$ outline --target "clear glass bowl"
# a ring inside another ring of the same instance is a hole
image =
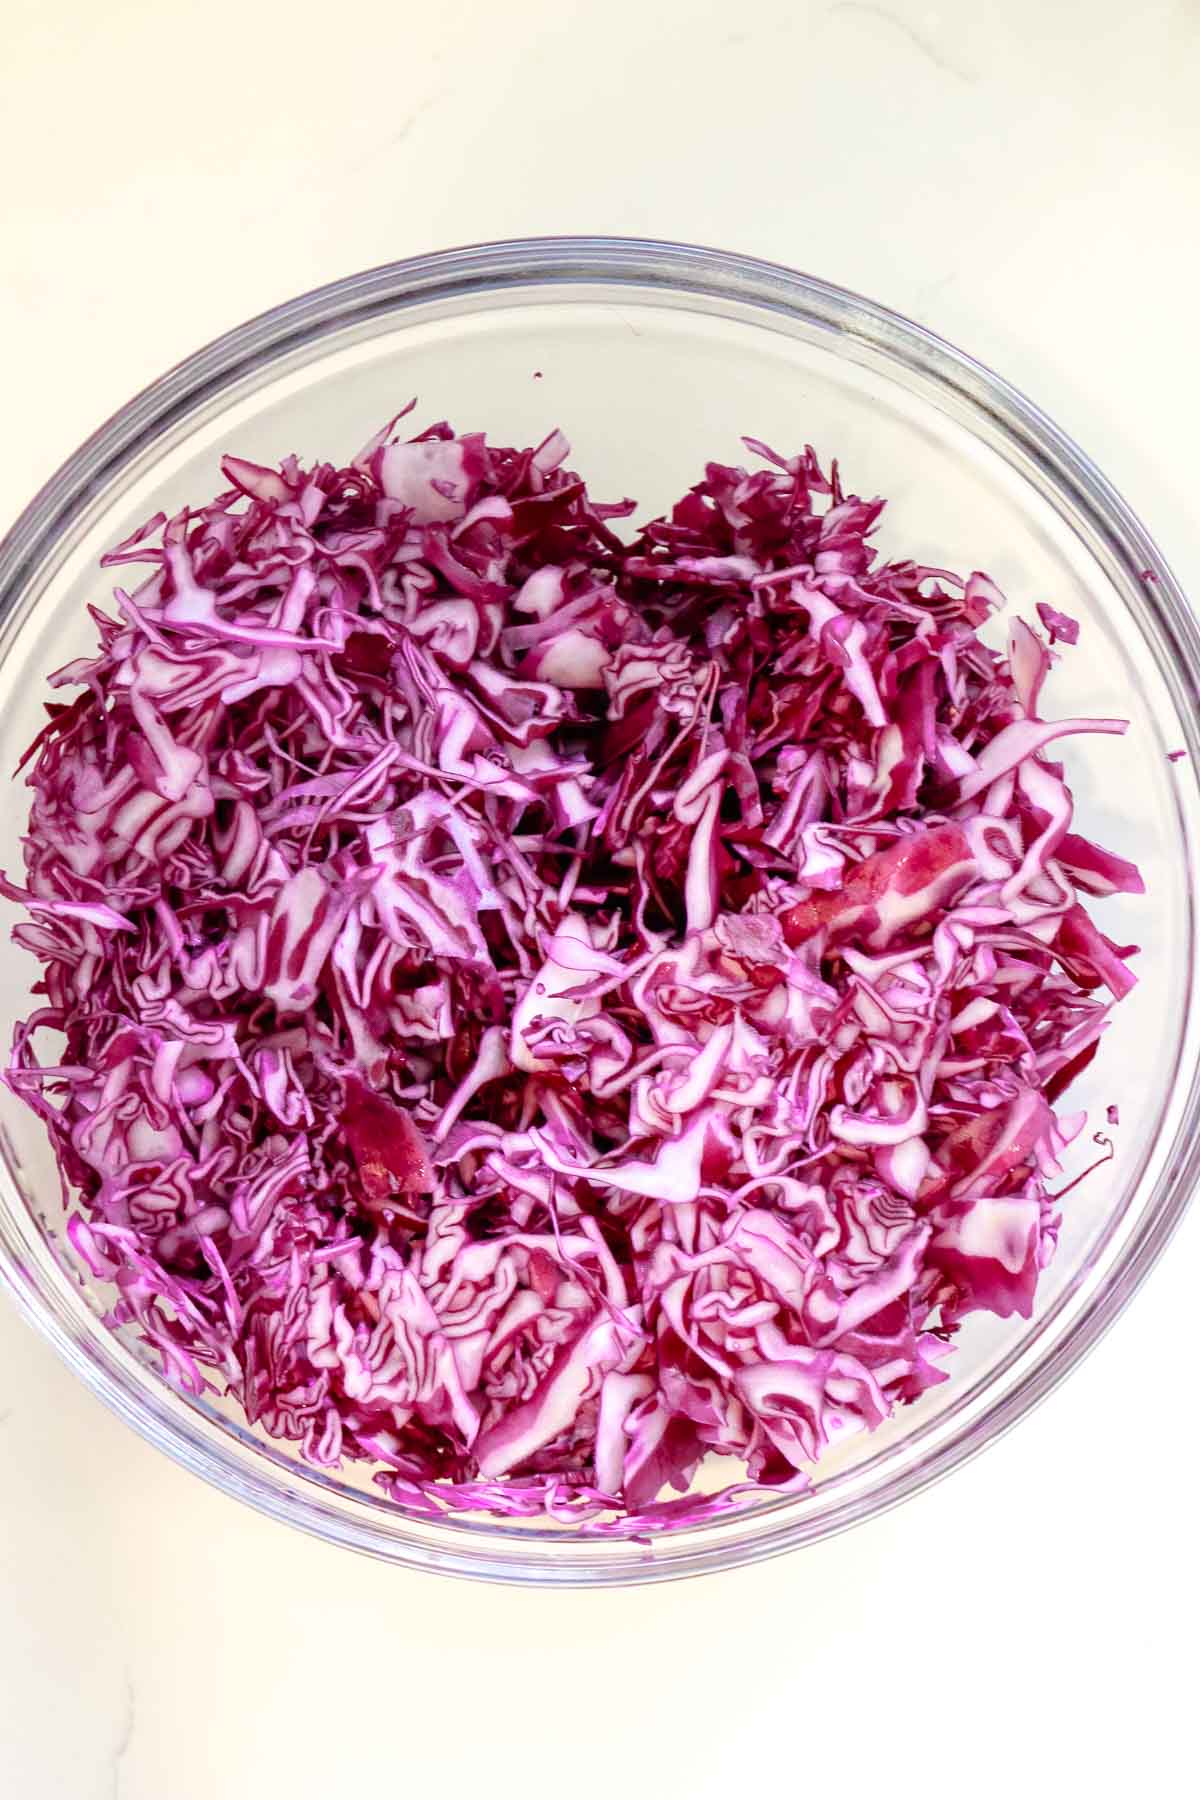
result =
[[[1082,620],[1081,644],[1065,653],[1049,693],[1054,711],[1129,716],[1128,737],[1074,739],[1066,758],[1088,832],[1142,865],[1150,895],[1103,902],[1103,927],[1120,941],[1141,941],[1140,985],[1122,1007],[1078,1093],[1095,1120],[1118,1099],[1117,1156],[1068,1200],[1059,1255],[1043,1281],[1033,1322],[973,1319],[963,1334],[950,1381],[820,1467],[807,1497],[766,1500],[710,1523],[631,1542],[537,1523],[414,1519],[373,1491],[361,1472],[323,1476],[252,1432],[229,1410],[179,1397],[137,1349],[98,1321],[104,1302],[66,1252],[58,1178],[38,1121],[6,1094],[0,1097],[0,1270],[18,1304],[92,1389],[149,1440],[228,1493],[325,1538],[408,1565],[473,1576],[560,1585],[647,1581],[734,1566],[821,1538],[913,1494],[1004,1431],[1063,1378],[1126,1303],[1165,1244],[1194,1186],[1199,1161],[1196,982],[1200,634],[1183,596],[1146,532],[1086,457],[1020,394],[933,335],[860,298],[789,270],[711,251],[657,243],[581,238],[500,244],[433,255],[355,276],[273,310],[200,351],[133,400],[65,463],[0,545],[0,766],[11,769],[41,723],[45,674],[91,643],[85,602],[109,597],[96,558],[152,512],[216,492],[218,454],[346,458],[413,395],[421,421],[442,416],[506,442],[535,441],[559,423],[573,442],[573,463],[602,495],[635,494],[648,514],[682,490],[710,456],[736,461],[742,432],[791,450],[808,441],[839,459],[851,489],[890,497],[881,540],[887,550],[953,569],[986,568],[1023,613],[1045,598]],[[6,945],[0,953],[0,1037],[28,1009],[32,959]],[[18,868],[26,798],[16,789],[0,826],[0,867]]]

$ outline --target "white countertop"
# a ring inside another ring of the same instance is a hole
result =
[[[959,0],[959,4],[542,0],[201,5],[198,0],[7,0],[0,74],[0,328],[4,373],[0,513],[6,520],[100,418],[184,353],[255,311],[353,269],[457,242],[539,232],[596,231],[689,238],[772,257],[865,292],[929,324],[1021,385],[1088,449],[1141,513],[1190,590],[1200,595],[1197,296],[1200,291],[1200,7],[1195,0]],[[740,1574],[676,1586],[587,1596],[494,1590],[408,1575],[305,1540],[219,1496],[145,1446],[95,1401],[0,1299],[0,1793],[28,1800],[303,1800],[326,1794],[513,1795],[556,1790],[580,1800],[657,1794],[966,1794],[1194,1792],[1194,1622],[1200,1599],[1193,1402],[1200,1219],[1193,1214],[1144,1292],[1084,1368],[998,1447],[907,1508],[831,1543]]]

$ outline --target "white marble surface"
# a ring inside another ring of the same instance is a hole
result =
[[[453,242],[553,230],[658,234],[718,243],[798,264],[912,313],[1011,376],[1079,438],[1141,511],[1192,590],[1200,594],[1196,477],[1200,8],[1196,0],[959,0],[959,4],[534,0],[203,5],[196,0],[5,0],[0,68],[0,331],[4,378],[0,513],[6,516],[101,417],[177,357],[256,310],[348,270]],[[155,1455],[99,1406],[0,1301],[0,1793],[35,1800],[303,1800],[328,1793],[650,1794],[971,1792],[1194,1793],[1194,1619],[1200,1595],[1193,1486],[1200,1467],[1191,1419],[1200,1220],[1193,1217],[1126,1318],[1067,1387],[996,1449],[909,1508],[833,1543],[757,1570],[681,1587],[591,1596],[486,1590],[409,1576],[318,1546],[242,1510]]]

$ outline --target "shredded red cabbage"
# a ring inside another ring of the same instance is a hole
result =
[[[1080,898],[1143,889],[1135,867],[1072,832],[1072,798],[1052,748],[1068,732],[1120,733],[1123,721],[1044,718],[1040,693],[1054,658],[1034,629],[1016,623],[1003,657],[977,635],[1002,598],[988,579],[878,560],[868,541],[884,504],[850,496],[809,450],[789,460],[748,439],[763,469],[712,465],[672,511],[625,544],[610,524],[633,507],[598,505],[566,466],[564,438],[513,451],[439,425],[401,443],[392,424],[348,467],[223,463],[228,489],[207,507],[152,519],[105,560],[150,568],[97,622],[98,650],[50,679],[78,689],[31,745],[26,888],[2,884],[33,916],[14,935],[43,962],[39,1009],[17,1028],[8,1082],[46,1122],[74,1206],[69,1238],[90,1270],[118,1290],[110,1321],[138,1332],[182,1389],[228,1388],[252,1420],[323,1467],[361,1458],[405,1508],[564,1518],[619,1530],[698,1519],[767,1486],[800,1486],[827,1444],[877,1423],[937,1381],[959,1321],[976,1309],[1027,1317],[1056,1238],[1059,1155],[1084,1122],[1053,1111],[1135,978]],[[740,1460],[746,1480],[716,1497],[679,1499],[710,1452]],[[66,1041],[47,1067],[33,1049],[43,1027]],[[1042,605],[1050,634],[1073,643],[1074,622]]]

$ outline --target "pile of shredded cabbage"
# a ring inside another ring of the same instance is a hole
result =
[[[94,1276],[116,1285],[110,1323],[137,1332],[184,1391],[229,1390],[250,1420],[326,1468],[357,1458],[406,1509],[557,1517],[615,1529],[701,1518],[763,1487],[799,1487],[822,1450],[941,1382],[955,1328],[973,1310],[1027,1316],[1056,1239],[1059,1154],[1084,1123],[1053,1111],[1134,978],[1079,896],[1142,891],[1137,869],[1072,832],[1072,798],[1049,748],[1069,732],[1120,733],[1121,720],[1042,718],[1041,691],[1053,659],[1040,635],[1018,622],[1002,658],[976,635],[1001,598],[988,579],[878,560],[868,541],[883,504],[850,496],[809,450],[789,460],[748,439],[757,471],[719,465],[629,545],[572,472],[561,433],[521,451],[438,426],[400,442],[393,421],[349,467],[223,462],[228,489],[208,506],[151,520],[105,560],[149,569],[96,618],[98,650],[50,678],[78,691],[30,747],[26,887],[2,884],[33,915],[15,934],[43,963],[39,1009],[17,1029],[8,1082],[46,1122],[74,1208],[69,1239]],[[703,1499],[692,1483],[708,1453],[738,1459],[745,1480]],[[1075,622],[1042,608],[1050,640],[1074,643]],[[33,1049],[43,1029],[61,1035],[48,1067]]]

